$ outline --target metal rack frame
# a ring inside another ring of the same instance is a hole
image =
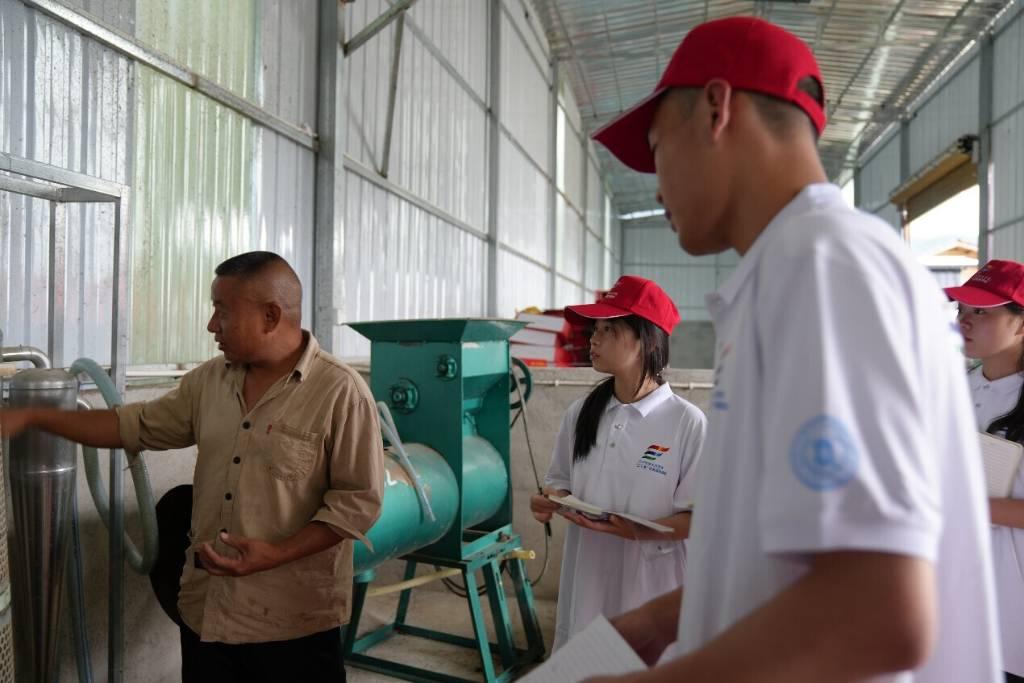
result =
[[[0,152],[0,191],[50,201],[48,327],[47,352],[56,368],[66,366],[69,360],[64,357],[64,300],[66,283],[67,205],[83,203],[112,203],[114,208],[114,252],[111,345],[111,374],[118,391],[124,393],[126,381],[130,300],[129,280],[130,254],[130,190],[127,186],[9,154]],[[125,641],[124,623],[125,581],[124,516],[124,483],[125,457],[122,450],[111,450],[110,466],[109,577],[108,680],[112,683],[123,681]]]

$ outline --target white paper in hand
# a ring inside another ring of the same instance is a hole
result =
[[[546,662],[521,679],[521,683],[574,683],[593,676],[624,674],[643,670],[647,668],[643,662],[604,616],[598,616],[587,627],[572,638]]]
[[[1024,447],[1020,444],[985,433],[981,433],[981,448],[988,496],[994,498],[1006,498],[1010,496],[1014,480],[1024,454]]]
[[[608,516],[609,512],[595,505],[586,502],[578,498],[571,494],[563,497],[552,495],[547,496],[550,500],[568,508],[596,517]]]
[[[580,512],[596,520],[606,519],[610,515],[616,515],[637,524],[662,533],[674,532],[673,528],[638,516],[616,511],[605,510],[597,506],[579,499],[570,494],[564,497],[560,497],[552,495],[547,496],[550,500],[563,506]]]

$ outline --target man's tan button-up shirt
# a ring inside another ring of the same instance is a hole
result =
[[[126,451],[163,450],[198,445],[190,537],[178,605],[184,622],[205,641],[245,643],[293,639],[346,624],[350,611],[354,539],[362,539],[379,515],[384,488],[383,449],[374,399],[360,375],[320,349],[315,337],[304,331],[307,345],[293,372],[279,381],[247,412],[243,398],[244,366],[228,364],[223,357],[212,359],[185,375],[177,389],[154,401],[123,406],[118,411],[120,432]],[[219,540],[219,531],[275,543],[290,537],[312,521],[324,522],[346,539],[329,549],[273,569],[241,577],[216,577],[195,566],[195,555],[203,542],[211,542],[217,552],[233,557],[236,553]]]

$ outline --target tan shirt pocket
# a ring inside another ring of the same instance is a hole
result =
[[[295,428],[283,423],[273,424],[271,432],[268,436],[265,454],[270,474],[276,479],[284,481],[294,481],[308,476],[313,467],[321,437],[318,433]]]

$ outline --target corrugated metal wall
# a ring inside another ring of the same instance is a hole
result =
[[[684,321],[710,320],[705,305],[705,295],[717,289],[734,270],[738,256],[732,251],[710,256],[694,257],[683,251],[678,244],[677,237],[663,217],[627,221],[623,230],[624,237],[623,272],[642,276],[656,281],[674,300]]]
[[[146,67],[134,63],[17,1],[0,3],[0,150],[132,186],[132,363],[157,364],[202,360],[214,353],[205,326],[209,311],[209,285],[215,264],[233,253],[256,248],[274,249],[289,258],[306,282],[312,279],[313,154]],[[256,101],[290,121],[315,124],[315,10],[313,3],[247,1],[225,5],[194,0],[109,0],[69,3],[170,56],[235,93]],[[65,309],[65,361],[83,355],[109,362],[113,210],[108,206],[69,206],[68,294]],[[8,342],[46,346],[48,204],[0,192],[0,251],[8,278],[0,302],[0,319]]]
[[[559,85],[558,105],[556,112],[556,147],[558,151],[558,164],[556,170],[556,269],[558,277],[555,290],[555,306],[561,306],[595,298],[596,291],[608,288],[622,272],[621,241],[619,223],[596,158],[594,145],[583,132],[579,111],[572,92],[563,80]]]
[[[899,225],[897,209],[887,201],[890,195],[901,183],[921,170],[964,134],[980,134],[984,75],[977,45],[933,89],[912,113],[904,128],[909,139],[908,166],[901,178],[900,157],[901,133],[897,131],[890,140],[870,151],[860,162],[859,206]],[[992,219],[989,257],[1024,260],[1024,194],[1020,191],[1024,178],[1024,84],[1024,14],[1016,8],[995,27],[992,51],[992,200]]]
[[[403,49],[389,178],[373,178],[381,160],[392,30],[383,31],[349,60],[346,73],[348,111],[345,234],[346,318],[487,314],[487,283],[494,282],[499,316],[527,304],[547,306],[588,299],[623,271],[669,268],[657,260],[671,235],[665,228],[633,223],[621,233],[570,92],[551,79],[543,32],[523,0],[504,0],[501,11],[501,121],[498,198],[487,198],[488,3],[438,0],[413,6]],[[313,153],[146,69],[12,0],[0,6],[0,149],[133,186],[133,363],[197,361],[213,353],[205,331],[210,271],[219,259],[243,249],[271,248],[291,259],[307,286],[312,282]],[[219,4],[192,0],[84,0],[76,5],[295,124],[316,127],[316,4],[270,0]],[[994,47],[993,200],[993,256],[1024,257],[1024,201],[1018,187],[1024,174],[1024,74],[1024,25],[1019,15],[999,28]],[[2,265],[9,275],[0,304],[7,340],[45,346],[47,205],[4,194],[0,199]],[[110,209],[90,207],[71,210],[65,331],[68,356],[89,355],[107,361],[111,268]],[[978,131],[981,64],[976,54],[921,104],[907,127],[910,174],[963,134]],[[862,206],[895,223],[899,219],[886,197],[900,180],[900,139],[897,135],[862,162],[859,193]],[[691,264],[695,274],[671,277],[683,307],[700,314],[691,292],[716,286],[732,266],[724,258]],[[385,0],[371,0],[346,6],[349,36],[387,8]],[[487,272],[488,202],[497,200],[498,273]],[[366,344],[349,334],[338,353],[364,354]],[[407,252],[354,251],[355,245],[374,244],[393,251],[398,242]],[[620,254],[620,245],[636,241],[652,252]],[[559,94],[554,131],[549,120],[554,93]],[[365,282],[391,283],[382,290]]]
[[[860,188],[859,204],[862,209],[875,214],[886,220],[898,230],[901,226],[901,220],[897,209],[890,202],[889,198],[892,190],[900,184],[901,144],[900,132],[897,128],[887,141],[882,141],[874,153],[863,162],[859,176]]]
[[[250,120],[142,65],[136,71],[135,100],[137,111],[134,188],[132,363],[145,364],[203,360],[216,352],[210,335],[204,330],[210,313],[209,286],[216,264],[234,254],[254,249],[276,250],[292,263],[305,283],[312,282],[313,153],[254,125]],[[315,123],[315,42],[308,39],[315,34],[316,7],[313,3],[247,2],[226,5],[195,0],[137,0],[136,37],[234,93],[264,105],[292,122]],[[308,295],[304,311],[308,319],[311,309]]]
[[[346,184],[344,269],[345,273],[346,313],[351,320],[394,319],[418,317],[447,317],[457,315],[483,315],[484,295],[480,274],[486,271],[486,244],[479,236],[466,232],[362,178],[350,172]],[[342,339],[346,349],[358,347],[361,337],[346,327]]]
[[[294,141],[261,127],[256,127],[254,141],[254,173],[256,180],[253,200],[254,244],[286,256],[307,285],[303,303],[303,319],[312,324],[312,298],[309,284],[313,275],[313,220],[315,173],[315,157],[313,152]],[[317,15],[315,3],[286,0],[261,0],[262,12],[256,13],[260,28],[257,57],[261,76],[255,79],[256,101],[267,110],[285,120],[314,131],[317,119],[317,41],[309,37],[317,34]]]
[[[1024,261],[1024,161],[1024,68],[1024,15],[1019,15],[997,36],[994,46],[994,94],[992,139],[994,174],[993,198],[994,202],[991,256]]]
[[[408,15],[400,65],[389,173],[380,173],[394,27],[383,30],[345,62],[344,300],[339,307],[345,320],[497,314],[511,317],[517,308],[587,301],[619,275],[621,235],[590,144],[582,134],[578,108],[560,83],[553,83],[544,31],[523,0],[506,0],[501,4],[498,196],[488,198],[488,2],[434,0],[416,4]],[[291,261],[308,289],[303,316],[311,323],[315,166],[313,152],[147,67],[140,66],[13,0],[0,4],[0,149],[132,186],[132,281],[131,362],[144,365],[199,361],[215,353],[205,326],[209,313],[209,286],[215,264],[237,251],[275,249]],[[290,123],[315,131],[317,118],[317,2],[242,0],[228,4],[191,0],[82,0],[72,4]],[[9,282],[0,298],[0,317],[9,342],[46,346],[47,204],[0,194],[0,245]],[[109,307],[112,270],[111,211],[103,206],[70,211],[66,353],[109,359]],[[352,36],[390,6],[385,0],[346,4],[346,34]],[[488,272],[488,202],[497,202],[497,272]],[[342,332],[339,355],[365,355],[369,347],[357,334]],[[563,129],[557,132],[550,120],[557,96]],[[489,285],[496,286],[496,311],[487,310]]]
[[[348,110],[345,228],[346,300],[343,304],[346,320],[497,314],[509,317],[526,306],[545,307],[589,300],[595,289],[607,287],[618,273],[617,251],[609,250],[609,240],[618,238],[604,227],[606,193],[598,179],[591,191],[594,208],[588,211],[584,146],[575,112],[576,128],[564,125],[566,101],[561,105],[562,125],[554,131],[549,122],[553,93],[547,47],[542,28],[522,0],[507,0],[501,4],[500,30],[497,225],[497,273],[487,271],[488,200],[488,3],[451,0],[415,4],[406,20],[399,74],[389,178],[380,178],[394,28],[386,29],[347,60]],[[346,32],[354,35],[387,8],[385,0],[371,0],[346,6]],[[341,331],[341,356],[367,355],[369,344],[349,329]],[[497,310],[488,312],[486,292],[493,281]],[[557,184],[552,227],[552,183]],[[550,168],[553,144],[556,148],[556,168]],[[395,259],[396,247],[409,257]]]
[[[59,23],[25,7],[19,1],[0,3],[0,150],[128,185],[130,153],[129,130],[130,110],[128,61]],[[0,322],[7,344],[28,344],[47,348],[49,203],[0,192],[0,271],[6,274],[0,287]],[[64,309],[66,362],[85,354],[106,363],[110,356],[110,312],[113,254],[112,236],[113,214],[109,204],[74,208],[68,211],[67,294]],[[85,8],[121,29],[132,30],[133,0],[106,0],[84,3]]]
[[[394,27],[386,28],[347,59],[346,154],[363,169],[362,175],[351,169],[345,172],[345,319],[352,321],[485,313],[487,206],[487,11],[486,3],[417,3],[406,19],[399,70],[388,183],[381,176]],[[389,7],[381,0],[346,5],[346,33],[353,36]],[[342,329],[340,355],[368,355],[368,343],[349,328]],[[449,222],[411,202],[413,198],[452,217]],[[529,188],[520,183],[513,190],[527,196]],[[389,188],[408,193],[408,200]]]
[[[960,136],[977,132],[979,127],[979,88],[980,60],[975,56],[917,109],[908,127],[909,135],[909,157],[911,169],[921,169],[952,145]]]

